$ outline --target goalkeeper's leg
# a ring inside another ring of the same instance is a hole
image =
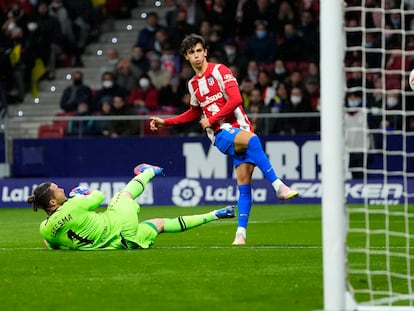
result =
[[[210,212],[203,214],[190,215],[180,216],[172,219],[168,218],[160,218],[152,219],[144,221],[146,223],[152,223],[157,229],[159,233],[173,233],[182,232],[219,219],[230,218],[235,218],[234,206],[230,205],[218,210],[214,210]]]
[[[157,236],[161,233],[176,233],[185,231],[219,219],[230,218],[235,218],[234,206],[226,206],[226,207],[203,214],[181,216],[172,219],[166,218],[159,218],[147,220],[139,224],[139,226],[136,238],[136,243],[142,248],[149,248],[154,244]]]
[[[162,220],[161,232],[170,233],[182,232],[199,226],[206,223],[220,219],[227,218],[235,218],[234,206],[227,206],[219,210],[215,210],[205,214],[192,215],[182,216],[172,219],[163,218]]]
[[[141,164],[134,168],[134,173],[137,174],[126,186],[121,192],[126,192],[131,195],[132,199],[136,199],[144,191],[145,187],[150,181],[154,176],[158,176],[163,175],[163,168],[147,164]]]

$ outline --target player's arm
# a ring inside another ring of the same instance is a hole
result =
[[[218,122],[223,119],[227,116],[234,112],[234,111],[238,106],[242,104],[243,100],[239,89],[237,84],[233,84],[226,88],[225,90],[228,95],[228,100],[224,106],[214,115],[208,118],[209,123],[212,124]]]
[[[49,242],[45,239],[44,238],[43,242],[46,248],[51,249],[67,249],[62,247],[58,244]]]
[[[184,123],[188,123],[197,120],[201,117],[202,112],[200,107],[198,107],[191,105],[189,109],[183,113],[177,116],[170,118],[163,119],[158,117],[151,117],[150,120],[150,129],[152,130],[156,130],[161,127],[165,125],[166,126],[172,126]]]
[[[103,202],[105,198],[102,192],[98,190],[94,190],[90,192],[88,191],[90,190],[80,187],[79,187],[72,189],[72,190],[69,195],[71,198],[71,200],[76,200],[78,204],[78,205],[87,210],[91,210],[95,209],[100,206]]]
[[[87,198],[88,202],[89,200],[89,205],[88,210],[92,210],[97,208],[98,207],[103,203],[105,199],[104,195],[101,191],[97,190],[92,190],[94,191],[91,191]]]

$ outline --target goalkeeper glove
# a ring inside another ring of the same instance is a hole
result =
[[[69,194],[69,197],[74,197],[76,195],[86,196],[90,194],[90,190],[84,187],[76,187],[71,190]]]

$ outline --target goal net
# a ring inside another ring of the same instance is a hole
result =
[[[344,62],[345,66],[344,123],[346,170],[345,176],[346,238],[346,273],[347,309],[358,310],[414,310],[414,94],[409,87],[408,80],[409,73],[414,67],[414,0],[350,0],[345,2],[344,12],[345,48]]]

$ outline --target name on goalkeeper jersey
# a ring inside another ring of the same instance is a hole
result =
[[[71,214],[68,214],[56,222],[53,227],[52,234],[53,237],[56,237],[56,235],[60,228],[68,222],[73,219],[73,218]]]

